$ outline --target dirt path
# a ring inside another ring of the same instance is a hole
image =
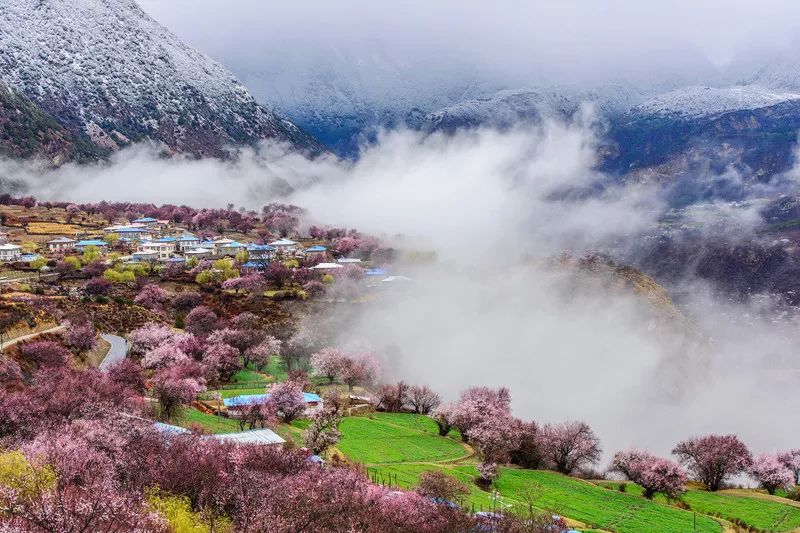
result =
[[[63,330],[67,327],[63,325],[59,325],[49,329],[17,337],[8,341],[2,343],[0,347],[0,352],[11,346],[23,341],[31,339],[43,334],[50,333],[55,333]]]

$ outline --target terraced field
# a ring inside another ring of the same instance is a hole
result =
[[[502,468],[496,484],[497,495],[479,489],[473,482],[476,475],[475,459],[454,436],[443,438],[438,436],[436,424],[428,418],[414,415],[377,413],[369,417],[345,418],[340,428],[344,436],[337,449],[352,460],[364,463],[371,478],[377,482],[411,489],[417,484],[422,473],[429,470],[440,470],[461,480],[471,491],[459,503],[468,508],[476,510],[500,509],[511,512],[526,510],[529,504],[539,509],[559,514],[570,519],[573,527],[582,531],[612,531],[620,533],[678,533],[691,532],[712,533],[734,531],[734,524],[746,525],[754,530],[779,532],[800,531],[800,507],[793,502],[776,497],[769,498],[754,491],[723,491],[716,493],[699,490],[688,490],[683,501],[691,510],[683,509],[661,497],[651,501],[641,497],[641,487],[627,483],[625,492],[617,491],[618,482],[589,482],[548,471]]]
[[[343,453],[353,460],[366,464],[400,463],[409,462],[437,462],[457,459],[470,453],[455,439],[439,437],[435,423],[429,418],[406,414],[391,414],[377,413],[369,417],[349,417],[344,419],[340,427],[343,436],[337,447]]]

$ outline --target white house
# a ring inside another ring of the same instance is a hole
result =
[[[276,253],[284,255],[294,253],[298,248],[298,243],[289,239],[283,238],[269,243],[269,245],[276,249]]]
[[[200,244],[201,240],[196,236],[190,233],[185,233],[177,239],[178,250],[182,252],[195,248]]]
[[[343,268],[342,265],[335,263],[320,263],[312,267],[310,267],[310,269],[319,270],[331,270],[341,268]]]
[[[48,251],[56,253],[57,252],[63,252],[71,250],[75,248],[76,240],[66,237],[58,237],[58,238],[51,240],[46,243]]]
[[[214,240],[215,254],[221,256],[234,256],[242,250],[246,249],[246,245],[226,238]]]
[[[320,258],[325,256],[327,252],[327,248],[319,245],[315,245],[304,250],[306,257],[310,259],[320,257]]]
[[[249,255],[249,260],[254,261],[270,261],[274,256],[275,252],[275,248],[269,245],[250,244],[247,248]]]
[[[21,246],[16,245],[7,243],[0,245],[0,261],[10,262],[19,260],[21,253]]]
[[[174,242],[149,241],[150,242],[143,242],[139,247],[138,252],[154,252],[158,253],[157,260],[166,260],[171,257],[175,250],[175,246]]]
[[[362,260],[357,258],[339,258],[338,260],[337,258],[337,263],[342,264],[358,264],[362,263]]]
[[[206,258],[210,257],[213,253],[212,249],[206,248],[202,248],[198,247],[190,250],[185,250],[184,255],[187,259],[193,257],[200,259]]]
[[[160,255],[158,251],[154,250],[140,250],[133,253],[132,256],[133,259],[139,261],[157,261],[160,259]]]

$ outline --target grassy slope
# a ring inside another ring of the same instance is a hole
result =
[[[438,437],[436,424],[429,418],[405,414],[391,414],[377,413],[370,417],[355,417],[345,418],[339,427],[343,436],[337,447],[343,453],[352,459],[366,464],[454,460],[467,454],[464,448],[454,439]]]
[[[703,490],[690,489],[683,495],[683,501],[689,505],[693,511],[719,517],[732,521],[740,521],[759,530],[783,532],[790,531],[800,528],[800,508],[795,506],[788,500],[784,503],[777,499],[769,499],[760,493],[748,491],[727,491],[711,492]],[[639,496],[643,493],[641,487],[632,483],[626,483],[626,493]],[[619,483],[603,482],[597,482],[603,486],[609,486],[616,489]],[[663,496],[657,495],[655,501],[667,503]]]
[[[457,478],[470,488],[470,492],[462,503],[477,510],[494,508],[492,495],[476,487],[472,481],[477,473],[473,464],[434,464],[463,457],[466,451],[454,439],[438,437],[436,425],[430,419],[413,415],[376,413],[373,417],[354,417],[345,419],[340,427],[344,437],[337,448],[351,459],[370,464],[367,473],[377,481],[411,488],[417,483],[420,475],[427,470],[440,469]],[[647,500],[632,494],[623,494],[551,472],[504,468],[496,485],[500,495],[497,505],[507,510],[524,509],[528,493],[536,507],[559,513],[594,527],[626,533],[656,532],[665,533],[691,531],[693,526],[693,513]],[[697,532],[720,532],[723,528],[713,518],[697,515]]]
[[[202,412],[194,408],[190,407],[184,410],[182,414],[182,418],[179,425],[186,426],[193,424],[199,424],[211,433],[217,434],[224,433],[239,432],[239,427],[237,421],[228,418],[211,415]]]

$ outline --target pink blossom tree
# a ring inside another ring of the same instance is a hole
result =
[[[18,363],[13,359],[11,357],[0,354],[0,388],[16,383],[22,380],[23,376],[21,369]]]
[[[570,421],[565,423],[555,424],[547,424],[542,429],[542,444],[545,460],[554,468],[561,473],[570,474],[577,469],[594,464],[599,460],[601,451],[599,440],[589,426],[585,422]]]
[[[789,488],[794,484],[795,476],[793,472],[784,465],[776,454],[761,454],[755,458],[749,470],[749,474],[772,496],[778,488]]]
[[[313,454],[318,455],[322,454],[325,450],[339,442],[341,435],[337,427],[342,419],[335,409],[326,408],[314,413],[311,417],[310,424],[303,434],[304,444]]]
[[[468,439],[470,429],[481,423],[486,419],[494,417],[506,418],[511,416],[511,402],[510,393],[507,388],[492,389],[487,387],[473,387],[463,392],[450,414],[450,423],[462,433],[462,437]]]
[[[343,351],[333,348],[325,348],[315,353],[311,357],[310,362],[315,376],[324,377],[332,384],[341,371],[347,356]]]
[[[643,488],[643,496],[651,500],[656,493],[662,493],[669,498],[677,498],[685,491],[686,475],[678,464],[672,461],[656,457],[645,451],[633,449],[627,451],[615,453],[610,470],[619,472],[629,479]]]
[[[111,287],[111,283],[103,277],[98,276],[90,278],[84,287],[84,292],[90,296],[102,296],[107,294]]]
[[[188,361],[189,358],[171,338],[170,341],[164,343],[146,352],[142,360],[142,367],[149,369],[156,369],[169,367],[183,361]]]
[[[359,356],[345,358],[338,375],[339,379],[348,386],[349,390],[352,391],[354,386],[370,384],[377,380],[380,374],[380,367],[376,358],[372,354],[366,353]]]
[[[469,439],[480,458],[478,469],[480,476],[479,483],[485,486],[491,484],[496,478],[498,470],[498,465],[509,462],[510,453],[519,446],[519,428],[510,416],[492,416],[485,418],[468,430]]]
[[[125,358],[110,365],[105,373],[111,381],[122,385],[140,393],[145,391],[145,383],[146,379],[143,367],[131,359]]]
[[[164,305],[169,301],[170,297],[169,293],[158,285],[152,283],[150,284],[144,285],[134,299],[134,303],[142,306],[154,311],[164,311]]]
[[[247,275],[228,279],[223,282],[222,287],[223,290],[234,290],[237,294],[239,291],[252,292],[259,292],[265,290],[265,279],[259,274],[249,274]]]
[[[728,435],[710,435],[702,437],[695,437],[677,444],[672,452],[694,477],[712,491],[718,490],[727,478],[744,472],[752,465],[752,454],[736,435]]]
[[[793,472],[795,484],[800,484],[800,449],[794,449],[778,453],[778,457],[782,464],[788,468]]]
[[[217,328],[218,318],[215,312],[206,306],[197,306],[188,313],[185,320],[185,330],[188,332],[200,337],[204,337],[208,335]]]
[[[20,350],[23,357],[41,367],[49,366],[50,367],[63,366],[67,364],[71,357],[70,353],[65,347],[58,343],[53,341],[34,341],[23,344]]]
[[[68,326],[64,335],[66,343],[78,354],[92,350],[97,344],[96,334],[93,326],[89,322],[85,322]]]
[[[302,388],[299,384],[291,381],[287,381],[273,385],[269,390],[267,402],[281,418],[284,422],[288,423],[302,415],[306,408],[306,405]]]
[[[206,382],[204,375],[205,369],[202,365],[192,360],[187,359],[157,372],[152,379],[153,391],[160,404],[162,416],[169,421],[181,405],[194,401],[201,392],[205,391]]]
[[[131,352],[138,355],[142,355],[146,352],[155,348],[173,338],[174,333],[168,326],[150,322],[132,331],[129,337],[131,344]]]
[[[511,451],[511,462],[525,468],[536,469],[540,467],[543,460],[543,452],[541,438],[541,431],[537,423],[530,421],[524,421],[517,419],[515,421],[519,435],[519,439],[517,447]]]
[[[252,363],[258,369],[263,368],[269,364],[271,356],[276,355],[280,355],[281,351],[282,342],[276,338],[270,335],[266,335],[260,343],[246,349],[243,356],[245,361]]]
[[[273,285],[278,289],[282,288],[290,282],[292,278],[292,271],[280,262],[278,261],[272,261],[264,273],[264,279],[269,283]]]
[[[437,423],[439,435],[443,437],[448,435],[448,434],[453,427],[453,416],[457,409],[454,404],[444,404],[437,407],[432,411],[430,416]]]
[[[420,414],[427,415],[442,402],[439,394],[426,385],[414,385],[410,387],[408,394],[408,402],[415,413]]]
[[[219,379],[225,382],[230,380],[234,373],[242,368],[242,363],[237,350],[231,346],[220,342],[211,342],[205,352],[203,359],[203,363],[209,368],[214,370]]]

